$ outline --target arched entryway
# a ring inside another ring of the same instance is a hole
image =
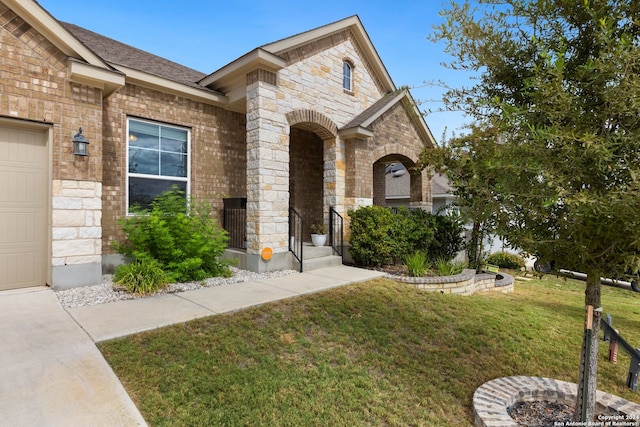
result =
[[[314,223],[324,222],[324,213],[323,198],[324,190],[323,186],[324,174],[324,141],[314,132],[297,127],[292,127],[290,133],[290,158],[289,177],[290,205],[301,215],[304,220],[305,227],[303,231],[305,240],[310,239],[309,226]]]
[[[328,224],[328,207],[335,204],[337,187],[336,182],[339,173],[337,169],[340,165],[335,161],[336,155],[336,149],[337,127],[329,118],[320,113],[310,110],[296,110],[286,115],[290,127],[289,140],[289,203],[302,217],[304,221],[303,240],[310,240],[310,225],[316,223]]]
[[[373,167],[373,205],[395,207],[404,206],[408,207],[417,202],[421,202],[422,175],[413,173],[416,164],[410,159],[405,156],[398,154],[391,154],[383,157],[374,162]]]

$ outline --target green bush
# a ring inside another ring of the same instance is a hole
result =
[[[418,251],[426,252],[428,260],[440,258],[451,259],[461,250],[463,243],[463,223],[458,217],[436,216],[422,209],[416,209],[398,208],[395,214],[389,208],[378,206],[369,206],[348,211],[351,221],[351,235],[350,240],[352,257],[357,264],[368,266],[372,265],[377,266],[393,263],[400,263],[405,261],[407,257]]]
[[[503,252],[497,252],[488,256],[485,261],[489,264],[497,265],[498,267],[503,268],[515,270],[519,270],[525,266],[525,262],[523,257],[519,255],[511,253]]]
[[[408,209],[404,207],[397,208],[394,227],[391,232],[394,240],[393,262],[400,262],[417,251],[427,251],[433,242],[435,229],[435,217],[430,213],[422,209]]]
[[[135,215],[124,219],[120,223],[126,236],[126,241],[114,243],[115,250],[133,261],[152,259],[158,261],[172,282],[182,282],[200,280],[209,277],[230,275],[229,265],[220,258],[228,244],[228,236],[225,230],[219,228],[212,214],[212,209],[209,203],[191,200],[187,204],[187,199],[182,191],[174,189],[157,197],[152,203],[149,211],[137,211]]]
[[[408,269],[409,273],[412,277],[423,277],[427,271],[431,266],[427,259],[427,255],[421,251],[417,251],[411,255],[410,255],[405,258],[405,265]]]
[[[123,286],[128,292],[138,294],[147,294],[152,293],[166,286],[167,282],[167,276],[159,262],[153,259],[141,259],[128,264],[121,265],[116,268],[113,279],[114,283]]]
[[[379,266],[391,263],[393,259],[393,253],[396,246],[395,239],[393,234],[397,227],[395,215],[387,208],[379,206],[367,206],[354,210],[349,210],[348,214],[351,220],[350,226],[351,234],[350,242],[351,246],[351,253],[356,263],[367,266],[372,265]]]
[[[435,227],[435,232],[431,243],[428,249],[428,257],[433,260],[443,258],[449,260],[453,259],[464,247],[464,223],[459,215],[434,215]]]

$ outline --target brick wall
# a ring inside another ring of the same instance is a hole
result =
[[[54,179],[71,179],[93,181],[100,181],[102,173],[100,157],[101,149],[102,105],[101,90],[69,82],[67,75],[66,56],[27,23],[10,10],[4,3],[0,2],[0,44],[2,52],[0,56],[0,115],[14,118],[25,119],[52,125],[53,136],[52,159]],[[90,142],[89,157],[80,158],[72,155],[72,139],[79,127],[83,127],[83,133]]]
[[[323,210],[323,141],[314,133],[292,127],[290,134],[290,204],[301,214],[305,221],[306,230],[304,230],[305,238],[310,240],[309,227],[312,223],[324,221]]]
[[[103,190],[103,254],[113,253],[110,241],[123,238],[118,220],[126,215],[126,164],[127,146],[126,124],[128,116],[188,128],[191,132],[191,194],[198,198],[204,198],[212,200],[220,221],[222,217],[222,197],[246,197],[246,164],[245,115],[227,111],[221,108],[196,102],[185,98],[134,85],[128,84],[105,101],[104,113]]]

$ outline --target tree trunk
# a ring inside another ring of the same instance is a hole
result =
[[[474,221],[469,245],[469,267],[478,270],[482,259],[482,246],[483,240],[482,231],[482,227],[480,222]]]
[[[583,336],[583,340],[580,363],[580,372],[577,397],[576,408],[574,415],[574,420],[579,421],[593,421],[595,416],[596,404],[597,378],[598,355],[601,312],[601,304],[600,275],[595,271],[589,271],[587,274],[585,297],[585,331]],[[590,344],[590,352],[588,366],[585,366],[587,343],[586,323],[587,325],[587,308],[590,304],[593,308],[592,325]],[[582,396],[585,389],[585,379],[588,386],[586,400]],[[584,409],[586,407],[586,418],[582,420]],[[588,372],[585,378],[585,368]]]

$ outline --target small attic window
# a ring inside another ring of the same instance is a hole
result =
[[[343,64],[343,88],[347,91],[352,92],[353,88],[352,87],[352,80],[353,66],[350,61],[344,59]]]

